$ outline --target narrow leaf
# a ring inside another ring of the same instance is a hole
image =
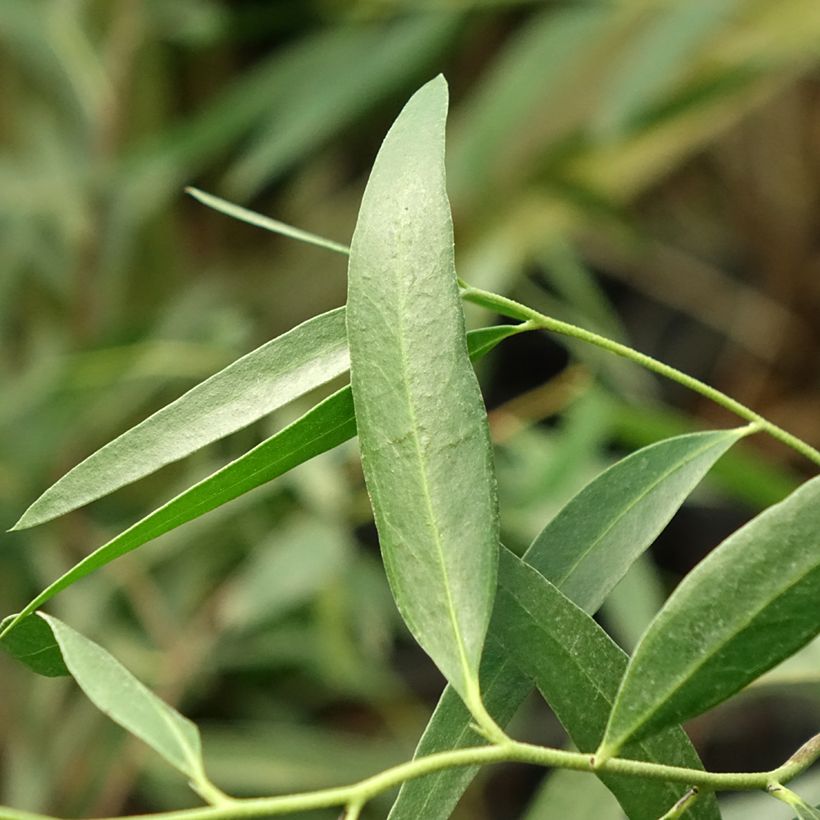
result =
[[[95,706],[117,723],[149,745],[172,765],[196,783],[204,779],[199,731],[196,726],[169,706],[150,691],[104,649],[54,617],[39,613],[32,616],[50,629],[61,652],[65,665],[80,687]]]
[[[345,387],[330,396],[291,424],[228,465],[174,498],[90,554],[44,590],[16,616],[11,616],[0,623],[0,642],[6,641],[21,620],[42,606],[56,594],[92,572],[151,540],[228,502],[270,481],[311,458],[333,448],[355,436],[356,426],[350,387]],[[485,355],[503,339],[523,331],[521,325],[499,325],[468,332],[467,339],[470,355],[475,360]],[[21,653],[37,653],[46,650],[46,634],[41,630],[18,639]],[[50,668],[43,658],[42,669]],[[35,671],[42,671],[30,662]]]
[[[493,619],[492,638],[535,683],[580,750],[592,751],[600,741],[627,662],[627,656],[592,619],[535,570],[507,550],[501,549],[498,602]],[[687,791],[684,785],[601,774],[601,779],[614,794],[631,820],[655,820]],[[684,732],[677,726],[651,738],[631,745],[623,751],[629,758],[697,768],[703,767]],[[700,805],[692,816],[719,817],[714,797]]]
[[[624,575],[633,562],[654,540],[709,469],[729,447],[751,431],[747,428],[682,435],[644,448],[615,464],[575,496],[538,536],[526,554],[526,560],[581,608],[590,613],[597,611],[606,596]]]
[[[416,639],[470,706],[479,703],[478,669],[494,595],[499,529],[494,472],[486,415],[476,377],[469,363],[453,255],[452,222],[445,188],[444,135],[447,106],[447,84],[438,76],[412,97],[388,133],[377,157],[362,202],[350,254],[347,326],[351,360],[351,378],[365,477],[372,502],[388,577],[399,609]]]
[[[339,308],[311,319],[244,356],[88,457],[59,480],[32,504],[13,529],[23,529],[48,521],[101,497],[252,423],[294,399],[344,373],[349,365],[346,338],[344,308]]]
[[[720,455],[749,430],[744,429],[682,435],[644,447],[601,473],[558,514],[534,541],[524,558],[572,600],[574,593],[583,599],[583,609],[592,614],[633,560],[649,546]],[[438,773],[404,784],[391,812],[390,820],[408,820],[417,816],[416,807],[422,803],[427,806],[430,820],[447,817],[472,779],[475,771],[455,770]],[[469,730],[470,718],[462,708],[459,722],[457,699],[446,689],[416,751],[416,756],[474,744],[477,736]],[[506,724],[505,712],[492,710],[500,698],[511,716],[533,685],[514,665],[509,664],[493,681],[482,671],[482,691],[489,710],[501,726]],[[482,667],[491,660],[493,645],[489,645]],[[598,565],[594,557],[607,553],[607,558]],[[426,794],[435,794],[437,798],[426,803]]]
[[[617,753],[631,739],[645,737],[668,725],[694,716],[721,702],[804,645],[820,631],[820,476],[803,485],[784,501],[765,511],[722,543],[684,579],[646,631],[635,652],[621,686],[599,754],[605,758]]]

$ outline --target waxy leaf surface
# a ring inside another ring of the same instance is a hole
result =
[[[537,537],[523,558],[572,600],[574,593],[583,599],[582,608],[593,614],[636,556],[646,550],[716,460],[748,430],[742,429],[682,435],[652,444],[623,459],[598,476],[570,502]],[[423,805],[429,818],[447,818],[474,775],[474,771],[453,769],[404,784],[390,814],[391,820],[408,820],[418,816],[417,807]],[[416,751],[416,756],[472,745],[481,740],[469,729],[470,717],[447,688],[434,712]],[[505,725],[532,687],[532,681],[510,662],[492,679],[482,671],[482,690],[487,707],[500,725]],[[498,649],[491,640],[482,665],[492,663]],[[603,730],[608,714],[598,715]],[[593,559],[607,552],[606,560]]]
[[[440,76],[423,87],[408,102],[384,140],[367,184],[351,246],[347,314],[352,386],[364,472],[373,507],[388,578],[399,609],[414,636],[461,695],[473,704],[478,696],[478,670],[495,589],[499,529],[495,481],[486,414],[475,374],[470,366],[454,264],[452,222],[445,188],[444,155],[447,87]]]
[[[769,508],[723,542],[684,579],[649,626],[634,653],[621,686],[600,752],[603,758],[616,754],[628,740],[645,737],[671,724],[693,717],[721,702],[804,645],[820,631],[820,476],[801,486],[784,501]]]
[[[300,396],[346,372],[349,366],[344,309],[340,308],[311,319],[244,356],[101,448],[72,469],[33,503],[13,528],[20,529],[43,523],[97,499],[250,424]]]

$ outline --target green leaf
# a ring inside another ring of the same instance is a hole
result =
[[[90,554],[44,590],[18,614],[0,622],[0,642],[6,641],[19,622],[60,592],[85,576],[151,540],[228,502],[270,481],[311,458],[333,448],[355,436],[356,426],[350,387],[345,387],[330,396],[291,424],[228,465],[174,498]],[[477,359],[485,355],[503,339],[523,331],[521,325],[501,325],[471,331],[467,337],[471,358]],[[23,653],[45,651],[44,632],[27,635],[20,649]]]
[[[722,543],[684,579],[646,631],[635,652],[621,686],[599,754],[605,759],[617,753],[628,740],[644,737],[668,725],[694,716],[721,702],[804,645],[820,631],[820,480],[819,476],[803,485],[784,501],[766,510]]]
[[[734,443],[750,432],[748,428],[690,434],[670,439],[642,449],[617,463],[577,494],[535,540],[525,556],[526,560],[581,608],[590,613],[597,611],[606,596],[636,559],[660,533],[675,512],[717,459]]]
[[[581,751],[592,751],[600,741],[627,663],[627,656],[592,619],[535,570],[507,550],[501,549],[498,598],[492,625],[491,638],[535,684]],[[683,785],[600,774],[601,779],[614,794],[631,820],[655,820],[687,790]],[[631,744],[624,752],[629,758],[702,769],[702,765],[684,732],[677,726],[641,742]],[[698,817],[717,817],[717,805],[713,798],[700,805]]]
[[[0,622],[0,646],[13,657],[25,664],[38,674],[48,677],[68,676],[70,673],[63,660],[63,656],[51,630],[46,622],[36,616],[23,618],[15,629],[6,634],[5,629],[15,620],[16,616],[10,615]]]
[[[578,494],[538,536],[523,558],[565,593],[568,587],[584,599],[586,612],[593,613],[635,557],[645,551],[716,460],[749,429],[743,429],[689,434],[652,444],[628,456],[605,471]],[[446,818],[475,774],[468,770],[442,772],[404,784],[391,812],[390,820],[408,820],[419,816],[415,808],[424,802],[428,793],[437,795],[424,817]],[[416,750],[416,756],[475,744],[476,736],[470,730],[466,709],[457,714],[458,701],[448,689],[443,695]],[[482,670],[482,690],[486,705],[499,724],[504,726],[533,685],[512,663],[492,681]],[[609,553],[596,575],[593,556]],[[491,661],[493,644],[489,645],[482,667]],[[493,711],[499,698],[509,712]],[[581,560],[574,562],[572,550]],[[607,718],[602,716],[601,730]]]
[[[542,786],[522,817],[522,820],[589,820],[622,820],[623,812],[609,791],[595,778],[590,778],[587,773],[563,769],[558,769],[547,776]]]
[[[97,451],[67,473],[32,504],[13,529],[18,530],[48,521],[101,497],[254,422],[294,399],[344,373],[349,368],[344,309],[340,308],[311,319],[253,351],[197,386]]]
[[[797,820],[820,820],[820,807],[813,807],[805,803],[793,805],[797,813]]]
[[[469,363],[453,255],[452,221],[445,188],[444,139],[448,87],[441,76],[424,86],[409,101],[383,141],[365,192],[351,246],[347,317],[352,385],[365,478],[372,502],[388,577],[399,609],[412,634],[471,707],[479,708],[478,669],[494,595],[499,531],[494,472],[486,415],[476,377]]]
[[[65,665],[80,687],[95,706],[121,726],[148,744],[168,762],[196,783],[202,783],[204,776],[199,732],[196,726],[169,706],[150,691],[104,649],[54,617],[39,613],[29,617],[49,629],[61,653]]]

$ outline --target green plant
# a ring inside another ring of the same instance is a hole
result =
[[[373,796],[401,785],[390,818],[446,817],[480,765],[509,760],[581,771],[600,778],[631,818],[719,818],[715,790],[765,790],[804,817],[820,816],[784,785],[820,757],[820,736],[815,736],[776,769],[754,773],[707,773],[679,723],[725,700],[820,633],[820,477],[809,481],[731,536],[690,573],[654,619],[629,659],[590,617],[720,456],[743,437],[765,431],[820,465],[820,452],[726,395],[630,348],[456,279],[444,170],[445,82],[437,77],[413,96],[384,140],[365,193],[350,251],[348,307],[320,315],[239,360],[88,458],[49,489],[25,513],[14,529],[41,524],[102,496],[243,426],[351,369],[351,382],[256,448],[180,495],[81,561],[1,626],[0,644],[43,676],[72,675],[94,704],[182,771],[208,807],[160,815],[169,819],[265,817],[339,805],[354,820]],[[413,759],[347,787],[270,798],[236,799],[224,794],[206,775],[197,728],[145,688],[102,648],[39,609],[58,592],[122,555],[356,435],[388,577],[399,610],[411,632],[449,682]],[[469,359],[479,358],[510,335],[536,330],[562,333],[630,359],[719,403],[749,423],[741,428],[672,437],[631,454],[595,479],[549,523],[521,558],[501,545],[492,454],[485,411]],[[537,688],[560,719],[579,752],[517,742],[504,727],[530,689]],[[466,333],[460,300],[476,303],[520,322]],[[196,196],[238,217],[282,231],[282,226],[197,192]],[[36,816],[0,808],[0,817],[22,820]],[[284,227],[293,236],[315,242],[316,237]],[[331,250],[348,253],[344,246],[319,240]]]

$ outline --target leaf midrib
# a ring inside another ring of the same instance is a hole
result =
[[[684,676],[666,693],[664,699],[639,722],[634,726],[626,737],[633,736],[655,716],[668,701],[690,681],[695,674],[717,655],[735,638],[752,624],[759,614],[776,600],[782,597],[795,587],[808,575],[820,567],[820,560],[816,564],[784,586],[777,589],[774,594],[767,598],[763,604],[752,611],[751,615],[738,624],[736,629],[710,653],[700,656],[698,660],[686,668]],[[623,740],[616,745],[619,749],[623,744]],[[620,697],[614,702],[617,707]],[[606,744],[606,737],[602,743]]]
[[[671,475],[684,467],[714,447],[717,443],[713,442],[690,454],[688,458],[678,461],[676,465],[659,476],[657,480],[647,487],[626,506],[577,558],[561,578],[553,582],[555,586],[559,587],[565,583],[587,557],[616,526],[629,513],[646,497]]]

